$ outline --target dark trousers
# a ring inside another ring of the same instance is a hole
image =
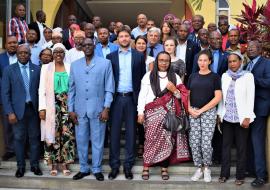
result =
[[[221,162],[222,154],[222,138],[223,138],[221,133],[219,131],[217,126],[216,124],[215,129],[212,141],[213,153],[212,160],[217,163],[220,163]]]
[[[110,167],[113,169],[118,169],[120,166],[120,141],[121,127],[124,120],[125,124],[125,158],[124,167],[127,168],[131,169],[133,167],[135,158],[134,153],[135,148],[136,128],[136,105],[134,104],[133,97],[131,96],[126,96],[124,97],[120,96],[116,96],[115,100],[112,105],[111,114],[111,120],[110,143]]]
[[[236,144],[237,155],[236,174],[236,179],[237,179],[241,180],[245,178],[246,155],[247,147],[247,142],[249,131],[250,130],[242,127],[241,127],[239,123],[232,123],[225,121],[223,121],[222,126],[223,136],[222,155],[221,172],[220,176],[223,177],[229,178],[230,174],[231,153],[231,148],[233,144],[234,140]]]
[[[145,136],[144,127],[144,126],[140,124],[137,124],[137,128],[138,140],[138,144],[140,145],[144,145],[145,138],[144,134]]]
[[[33,168],[34,167],[38,166],[38,162],[40,153],[40,129],[38,115],[34,110],[32,105],[30,104],[31,105],[26,105],[24,114],[23,118],[13,125],[14,139],[16,157],[17,163],[17,167],[20,168],[25,168],[25,146],[27,135],[28,134],[30,150],[30,164]]]
[[[267,117],[265,116],[256,116],[256,117],[253,123],[251,124],[250,129],[251,146],[250,149],[251,149],[248,153],[248,159],[247,163],[248,171],[251,173],[255,173],[258,178],[267,179],[266,160],[265,144],[266,142],[266,133]]]
[[[4,131],[3,137],[4,135],[5,151],[6,152],[8,152],[13,153],[14,151],[14,140],[13,129],[11,124],[9,124],[8,119],[6,115],[4,115],[2,105],[1,107],[1,118],[4,130],[3,133]]]

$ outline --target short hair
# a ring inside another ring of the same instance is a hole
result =
[[[104,29],[108,31],[109,34],[109,29],[105,27],[101,27],[97,29],[97,33],[102,29]]]
[[[212,52],[211,54],[210,50],[206,49],[202,50],[198,53],[198,60],[201,55],[206,55],[209,59],[212,64],[213,59]]]
[[[45,14],[42,10],[38,10],[36,13],[36,18],[40,18],[43,14]]]
[[[194,15],[192,18],[192,22],[194,18],[197,17],[199,17],[204,23],[204,17],[203,16],[198,14],[199,15]]]
[[[238,29],[234,28],[230,30],[229,30],[228,34],[230,34],[231,31],[237,31],[240,36],[240,31]]]
[[[39,55],[39,58],[41,58],[41,57],[43,53],[43,52],[47,50],[51,52],[52,55],[52,49],[47,47],[41,51]]]
[[[156,27],[153,27],[149,29],[148,33],[154,33],[155,32],[159,34],[160,35],[161,34],[161,30],[160,29]]]
[[[129,28],[125,26],[124,27],[123,25],[117,33],[117,38],[121,32],[125,32],[128,33],[131,37],[131,32]]]

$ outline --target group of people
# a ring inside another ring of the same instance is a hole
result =
[[[110,22],[109,28],[103,27],[99,16],[93,17],[92,23],[83,22],[79,25],[74,14],[68,17],[68,28],[63,30],[59,28],[51,29],[45,26],[46,14],[42,11],[37,11],[36,21],[28,25],[25,21],[25,9],[22,4],[18,4],[15,11],[16,15],[9,23],[9,33],[6,39],[6,52],[0,55],[1,101],[3,109],[2,119],[5,130],[6,153],[2,160],[7,160],[16,154],[17,166],[16,177],[23,177],[25,172],[25,154],[29,151],[31,170],[36,175],[42,175],[39,165],[40,151],[51,168],[50,174],[55,177],[60,169],[65,176],[70,175],[69,164],[73,164],[77,154],[81,169],[72,179],[78,180],[93,173],[97,180],[103,181],[102,164],[105,137],[108,133],[110,155],[109,162],[111,169],[108,178],[112,180],[118,176],[120,165],[120,150],[121,128],[125,126],[125,157],[123,169],[126,179],[133,179],[132,169],[136,156],[143,159],[142,180],[149,180],[149,167],[160,166],[162,180],[169,180],[169,165],[191,160],[197,168],[190,180],[197,181],[203,177],[205,182],[211,182],[211,166],[213,161],[221,164],[220,183],[224,183],[230,176],[231,147],[235,141],[237,152],[235,185],[242,185],[247,174],[256,178],[251,184],[254,188],[263,186],[267,179],[265,145],[267,116],[270,110],[270,63],[268,58],[263,57],[261,45],[258,39],[240,43],[240,33],[235,27],[231,27],[226,19],[220,19],[217,26],[211,22],[205,30],[203,16],[195,15],[190,22],[187,20],[183,21],[171,14],[165,16],[160,28],[144,14],[137,15],[137,27],[131,30],[130,27],[120,22]],[[168,113],[179,116],[182,112],[188,113],[190,129],[186,131],[168,131],[163,127]],[[88,164],[88,154],[89,144],[92,150],[92,165]],[[138,135],[138,145],[135,143]]]

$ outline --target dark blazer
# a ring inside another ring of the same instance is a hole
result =
[[[145,61],[144,56],[143,54],[133,49],[131,51],[132,55],[132,59],[131,57],[132,63],[132,76],[133,96],[134,102],[137,106],[137,102],[141,84],[141,80],[143,77],[146,71]],[[106,58],[110,60],[112,64],[113,71],[115,82],[115,92],[117,92],[117,90],[119,82],[119,58],[118,51],[116,51],[109,54],[108,54]]]
[[[189,40],[191,41],[195,44],[197,44],[197,46],[200,46],[200,41],[198,37],[197,37],[195,32],[194,31],[190,33],[189,32],[188,39]]]
[[[37,22],[33,22],[29,24],[28,27],[30,29],[34,29],[37,33],[37,38],[36,43],[38,43],[40,39],[41,33],[42,32],[44,31],[40,31],[38,26]],[[46,27],[46,25],[42,23],[43,27]]]
[[[222,52],[224,51],[219,50],[219,58],[218,65],[217,74],[221,75],[219,76],[221,77],[223,73],[227,71],[228,69],[228,53],[226,52]],[[194,59],[192,73],[198,72],[199,71],[198,62],[198,54],[196,54]]]
[[[200,51],[200,47],[195,43],[190,40],[187,40],[186,56],[185,58],[186,68],[187,76],[188,76],[192,73],[193,65],[194,58],[196,54]]]
[[[69,36],[70,38],[69,33],[69,28],[65,28],[62,32],[63,36],[62,40],[63,38],[63,45],[67,48],[65,49],[70,50],[72,47],[70,43],[69,42]]]
[[[25,105],[26,93],[24,85],[23,77],[22,77],[18,62],[17,63],[7,66],[4,71],[2,79],[2,94],[1,92],[2,97],[4,112],[6,114],[15,113],[16,116],[19,120],[23,118],[24,113],[25,109]],[[31,61],[29,61],[30,87],[29,91],[30,91],[31,100],[35,111],[38,113],[38,93],[40,74],[40,67],[31,63]]]
[[[9,56],[8,58],[7,52],[3,52],[5,53],[1,53],[0,56],[0,95],[1,93],[1,83],[3,72],[5,68],[6,67],[11,64],[9,62]],[[0,104],[2,104],[2,98],[0,98]]]
[[[251,72],[253,74],[255,83],[255,96],[254,111],[256,116],[268,116],[270,112],[270,60],[262,57],[260,57],[256,64],[254,66]],[[245,68],[246,69],[247,65]]]
[[[101,43],[97,43],[95,47],[95,51],[94,49],[95,55],[96,55],[100,57],[105,58],[103,55],[102,48],[102,47]],[[109,48],[111,53],[118,50],[119,46],[116,44],[109,42]]]

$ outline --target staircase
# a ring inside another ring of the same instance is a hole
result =
[[[40,166],[43,172],[43,176],[36,176],[30,171],[29,161],[27,161],[26,172],[24,177],[19,179],[14,176],[17,168],[15,158],[13,160],[0,162],[0,190],[7,189],[26,189],[59,190],[85,189],[90,190],[107,190],[111,189],[118,190],[127,190],[131,189],[140,190],[160,190],[158,189],[167,190],[171,189],[184,190],[193,190],[197,189],[206,190],[213,190],[217,189],[222,190],[231,190],[235,189],[242,190],[254,189],[250,186],[250,182],[254,179],[248,178],[246,179],[246,183],[239,187],[234,184],[235,167],[231,167],[231,179],[224,184],[219,184],[218,179],[220,171],[220,166],[214,166],[211,168],[212,172],[212,177],[213,179],[211,183],[206,183],[202,180],[198,182],[191,182],[190,179],[196,168],[194,167],[192,161],[169,167],[170,180],[166,181],[163,181],[160,176],[160,167],[150,168],[150,179],[144,182],[141,178],[143,160],[136,158],[135,166],[133,167],[134,179],[132,180],[126,180],[120,167],[120,175],[114,180],[108,180],[108,174],[110,170],[109,163],[109,149],[105,147],[103,159],[103,170],[105,177],[105,181],[101,182],[97,181],[93,175],[88,176],[78,181],[72,180],[72,176],[76,174],[79,170],[79,164],[77,160],[75,164],[70,165],[70,169],[73,173],[69,176],[64,176],[60,171],[56,177],[50,176],[49,171],[51,169],[40,160]],[[121,148],[121,160],[124,160],[124,149]],[[267,184],[263,189],[270,190],[270,184]],[[235,160],[235,151],[233,151],[233,160]],[[88,157],[91,164],[91,152]],[[123,148],[124,140],[120,140]]]

